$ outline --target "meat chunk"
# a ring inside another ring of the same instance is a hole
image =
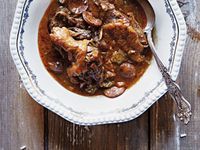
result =
[[[148,47],[148,43],[145,35],[142,28],[137,21],[134,16],[133,13],[128,13],[131,24],[133,28],[134,28],[138,35],[140,43],[145,47]]]
[[[69,78],[72,83],[80,85],[80,88],[85,90],[87,93],[94,94],[94,93],[98,88],[98,86],[103,77],[102,78],[103,73],[101,64],[101,58],[99,55],[98,49],[94,47],[88,45],[90,41],[88,40],[74,40],[71,35],[71,32],[66,28],[65,27],[61,28],[55,27],[57,28],[53,28],[52,32],[50,35],[51,39],[54,43],[54,44],[58,45],[63,48],[66,52],[71,53],[75,57],[74,61],[71,66],[67,68],[67,73]]]
[[[58,4],[58,8],[54,12],[54,14],[50,13],[49,25],[49,31],[51,42],[51,46],[55,52],[59,55],[58,59],[54,59],[54,61],[48,61],[47,66],[50,71],[57,75],[61,74],[63,75],[67,74],[66,77],[74,86],[73,88],[79,91],[78,93],[83,91],[89,95],[93,95],[101,89],[104,95],[110,98],[114,98],[122,95],[125,91],[132,83],[130,79],[134,79],[139,71],[136,65],[144,61],[145,54],[143,49],[147,46],[147,42],[145,34],[132,13],[126,13],[136,8],[136,7],[127,6],[131,3],[124,0],[57,0]]]
[[[105,21],[105,25],[103,27],[105,35],[106,34],[112,38],[116,38],[114,39],[120,47],[120,45],[123,45],[123,50],[127,51],[128,49],[132,47],[133,48],[140,52],[147,46],[147,42],[146,37],[144,33],[142,28],[140,27],[133,14],[131,14],[127,15],[119,11],[114,9],[115,10],[108,11],[105,16],[104,23]],[[107,39],[110,40],[112,39]]]
[[[72,65],[72,66],[67,69],[68,76],[72,78],[79,75],[85,71],[86,71],[86,67],[84,62],[87,50],[87,45],[88,47],[89,40],[84,40],[80,41],[74,40],[70,34],[70,32],[67,28],[63,27],[63,28],[62,28],[57,27],[53,28],[52,32],[50,35],[52,42],[57,45],[63,48],[66,52],[71,53],[73,54],[75,58],[75,62]]]
[[[51,32],[50,37],[53,43],[55,43],[55,44],[60,46],[67,51],[77,50],[75,51],[77,51],[86,53],[88,42],[89,44],[89,40],[84,40],[78,41],[73,39],[69,30],[70,29],[64,28],[66,27],[58,28],[60,27],[55,27],[54,29],[53,27],[52,34]]]
[[[103,37],[104,41],[108,41],[106,42],[113,41],[114,39],[115,43],[111,46],[117,46],[121,48],[121,50],[125,51],[126,52],[132,48],[133,49],[140,52],[143,51],[144,47],[141,43],[139,39],[138,33],[135,30],[132,26],[129,26],[121,22],[116,22],[114,23],[109,23],[104,25],[103,28]]]

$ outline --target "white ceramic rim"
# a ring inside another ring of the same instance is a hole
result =
[[[48,109],[54,112],[65,119],[76,124],[83,125],[93,125],[113,123],[122,122],[128,121],[136,118],[143,113],[154,103],[163,95],[166,93],[167,89],[165,84],[163,80],[159,87],[159,90],[155,90],[148,95],[144,100],[135,107],[131,109],[126,111],[104,116],[94,119],[96,118],[85,118],[83,114],[77,114],[72,111],[66,109],[64,113],[63,111],[64,110],[59,108],[64,107],[60,104],[55,102],[50,102],[45,100],[47,97],[46,98],[41,95],[39,95],[37,91],[34,89],[29,77],[27,75],[22,63],[21,62],[17,53],[16,44],[17,34],[22,13],[23,6],[26,0],[18,0],[17,8],[15,14],[10,37],[10,51],[16,66],[23,82],[25,87],[34,100]],[[172,78],[175,79],[177,78],[179,71],[183,53],[185,42],[187,36],[186,31],[186,26],[184,18],[176,0],[168,0],[170,4],[179,27],[179,40],[177,46],[174,62],[173,69],[171,73]]]

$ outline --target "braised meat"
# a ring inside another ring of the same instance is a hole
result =
[[[41,56],[44,63],[50,73],[64,86],[71,91],[78,93],[78,94],[90,96],[102,94],[110,98],[114,98],[121,95],[142,76],[148,66],[149,62],[151,59],[151,53],[148,48],[148,44],[142,27],[144,27],[146,17],[142,9],[137,2],[129,0],[53,0],[41,22],[39,32],[39,47]],[[141,14],[139,18],[137,14]]]
[[[85,59],[87,51],[87,46],[89,42],[89,41],[85,39],[81,41],[74,40],[71,35],[69,30],[65,27],[59,28],[61,27],[55,27],[52,29],[52,33],[50,35],[52,42],[57,45],[63,48],[68,54],[73,55],[74,59],[75,60],[67,58],[72,62],[72,63],[71,67],[67,68],[67,72],[70,79],[72,79],[72,81],[74,81],[73,77],[78,76],[86,71]]]

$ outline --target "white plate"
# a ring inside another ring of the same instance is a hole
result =
[[[133,87],[128,90],[120,97],[113,99],[109,99],[103,96],[85,97],[75,94],[65,89],[56,81],[52,77],[45,68],[41,60],[38,49],[38,29],[41,19],[51,0],[19,0],[18,2],[10,38],[10,48],[13,59],[17,67],[19,73],[27,90],[34,100],[45,107],[66,119],[74,123],[84,125],[93,125],[128,121],[135,118],[144,112],[166,92],[166,86],[154,60],[152,60],[151,65],[142,77]],[[186,37],[186,27],[184,19],[176,1],[177,0],[150,0],[150,2],[154,8],[156,13],[156,29],[154,34],[157,52],[164,64],[168,67],[173,79],[176,79],[179,71]]]

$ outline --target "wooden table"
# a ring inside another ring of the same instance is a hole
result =
[[[9,48],[9,34],[17,0],[0,0],[0,7],[0,87],[0,150],[18,150],[22,149],[35,150],[77,150],[144,150],[148,149],[157,150],[199,150],[200,148],[200,31],[199,25],[200,17],[200,0],[197,1],[193,0],[180,0],[180,5],[186,17],[188,28],[188,36],[181,69],[178,81],[184,94],[190,102],[192,104],[193,112],[192,120],[188,126],[181,124],[175,117],[175,104],[167,94],[164,96],[146,112],[137,119],[126,123],[88,127],[79,126],[68,122],[53,113],[42,107],[32,100],[22,85],[18,74],[10,55]]]

